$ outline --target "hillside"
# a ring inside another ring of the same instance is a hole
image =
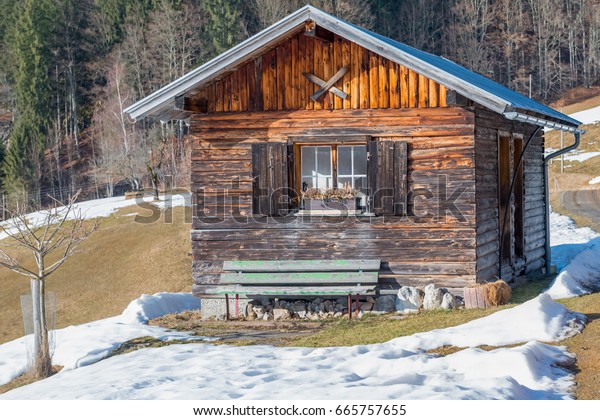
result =
[[[592,122],[581,126],[586,132],[582,135],[580,146],[575,150],[564,155],[563,160],[563,169],[561,173],[561,157],[555,158],[549,165],[548,169],[550,200],[553,209],[572,218],[581,226],[589,226],[600,231],[600,223],[583,215],[571,211],[564,206],[562,201],[564,193],[579,190],[600,190],[600,96],[594,96],[577,103],[572,104],[570,109],[574,110],[573,117],[581,119],[585,122]],[[561,148],[561,133],[554,130],[546,133],[546,151],[557,150]],[[563,134],[563,147],[573,144],[574,138],[571,134]]]
[[[120,314],[130,301],[145,293],[190,291],[191,286],[191,265],[189,237],[189,223],[184,220],[185,207],[173,207],[172,222],[166,223],[165,217],[168,213],[163,211],[159,221],[149,224],[134,223],[135,214],[147,215],[148,211],[135,205],[120,209],[110,216],[101,218],[101,226],[87,241],[83,242],[78,253],[71,257],[48,281],[48,291],[57,294],[57,309],[56,328],[88,322]],[[0,318],[2,322],[0,332],[0,344],[24,335],[19,296],[29,292],[29,281],[3,269],[0,273],[0,283],[4,287],[0,297]]]

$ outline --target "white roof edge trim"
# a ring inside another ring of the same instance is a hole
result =
[[[311,6],[307,5],[251,37],[225,52],[156,91],[126,108],[124,112],[129,114],[131,118],[136,119],[145,116],[163,105],[165,101],[173,100],[193,87],[201,81],[209,78],[218,73],[227,67],[244,61],[247,53],[275,42],[278,38],[298,29],[310,16],[311,12],[319,11]]]
[[[513,110],[511,102],[428,63],[415,56],[396,48],[350,24],[336,18],[309,5],[307,5],[284,18],[192,71],[123,110],[134,119],[146,116],[172,102],[176,98],[204,81],[224,72],[227,68],[244,62],[252,52],[276,43],[278,39],[299,29],[307,19],[313,20],[319,25],[361,46],[397,63],[406,65],[418,73],[443,85],[470,99],[476,94],[476,102],[502,115]]]

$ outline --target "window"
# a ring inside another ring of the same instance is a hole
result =
[[[408,154],[406,142],[397,140],[372,140],[367,136],[346,136],[340,140],[329,137],[301,136],[290,137],[287,143],[281,142],[262,142],[252,144],[252,206],[253,216],[283,216],[300,208],[302,191],[312,188],[326,189],[350,187],[358,191],[361,198],[360,206],[369,208],[370,212],[379,215],[405,215],[407,210],[407,160]]]
[[[365,193],[367,189],[367,145],[330,145],[324,146],[300,145],[301,182],[300,191],[305,191],[310,188],[328,189],[333,188],[350,187]]]

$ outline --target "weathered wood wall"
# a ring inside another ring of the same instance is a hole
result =
[[[446,106],[446,88],[406,67],[395,63],[336,35],[331,42],[307,36],[301,33],[268,52],[227,74],[219,80],[205,87],[191,99],[208,101],[208,112],[264,111],[314,109],[352,109],[421,108]],[[342,66],[347,66],[348,72],[334,85],[349,95],[345,100],[328,92],[318,101],[314,101],[309,97],[320,87],[306,79],[302,73],[310,73],[327,82]]]
[[[192,120],[193,145],[192,156],[192,189],[195,195],[194,220],[192,230],[194,291],[201,295],[205,283],[218,282],[223,260],[329,259],[382,258],[382,290],[392,290],[402,285],[424,285],[431,282],[448,287],[461,287],[476,281],[474,113],[470,110],[456,107],[422,109],[350,110],[318,110],[285,112],[239,113],[196,115]],[[375,140],[395,140],[408,142],[408,160],[409,216],[399,217],[347,218],[325,217],[308,219],[292,215],[278,218],[252,217],[251,143],[260,142],[287,142],[290,136],[330,136],[335,140],[342,140],[345,135],[370,135]]]
[[[477,226],[477,280],[481,282],[493,280],[499,277],[510,282],[514,277],[541,269],[545,261],[545,218],[543,150],[544,146],[543,130],[538,132],[525,151],[523,165],[523,209],[523,238],[524,246],[522,259],[512,255],[511,262],[503,265],[502,276],[499,273],[500,225],[499,199],[498,176],[498,141],[499,133],[505,132],[514,137],[522,137],[524,144],[537,128],[528,124],[512,122],[497,114],[478,106],[475,111],[475,147]],[[514,236],[514,216],[512,225],[510,231]],[[515,169],[511,163],[511,176]]]

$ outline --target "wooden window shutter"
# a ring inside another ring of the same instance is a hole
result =
[[[254,215],[273,216],[283,216],[289,212],[288,173],[287,155],[288,149],[286,143],[273,143],[264,142],[252,144],[252,166],[253,188],[252,202]]]
[[[368,146],[369,158],[367,168],[371,199],[371,208],[374,213],[378,215],[406,215],[407,209],[407,143],[403,141],[369,141]]]

